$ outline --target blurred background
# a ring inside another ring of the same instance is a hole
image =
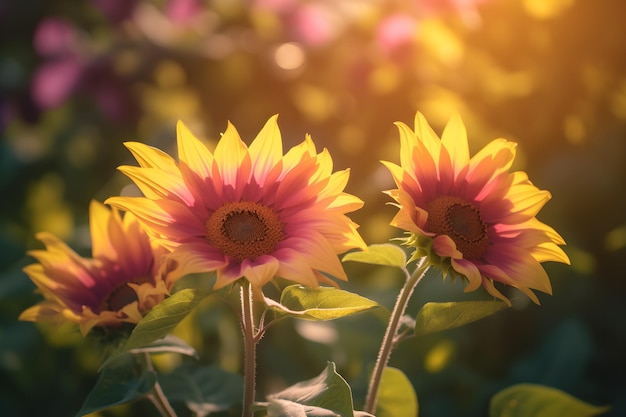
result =
[[[486,416],[491,395],[519,381],[554,386],[592,404],[613,406],[607,416],[626,416],[626,275],[623,264],[626,253],[626,1],[609,0],[0,0],[0,414],[10,417],[75,415],[95,381],[102,354],[94,341],[69,328],[59,329],[16,321],[22,310],[41,300],[21,268],[32,261],[24,252],[40,247],[33,234],[45,230],[54,233],[84,255],[90,254],[87,218],[89,200],[118,195],[129,182],[115,167],[135,163],[121,143],[135,139],[175,153],[175,123],[179,118],[212,147],[230,119],[248,144],[269,117],[277,112],[286,150],[310,133],[319,149],[328,147],[337,169],[352,169],[347,191],[365,200],[365,207],[352,216],[368,243],[382,243],[401,234],[387,225],[395,210],[380,191],[393,188],[391,177],[378,160],[399,161],[399,142],[394,120],[412,125],[415,112],[421,111],[439,134],[452,111],[460,113],[467,126],[472,154],[494,138],[503,137],[520,143],[514,168],[526,170],[537,187],[550,190],[553,197],[538,217],[564,235],[572,265],[546,264],[554,289],[554,296],[540,295],[540,308],[513,292],[514,308],[466,327],[407,341],[392,356],[391,365],[404,369],[417,390],[421,416]],[[282,322],[270,330],[259,346],[259,396],[319,374],[331,359],[352,386],[357,408],[362,405],[368,369],[375,357],[385,324],[378,314],[369,313],[324,324]],[[237,372],[240,366],[240,334],[233,311],[218,300],[209,300],[177,332],[200,350],[200,361]],[[351,281],[345,286],[390,308],[403,280],[394,270],[346,264]],[[424,302],[487,297],[483,294],[463,294],[460,283],[444,282],[434,273],[417,292],[409,311],[414,314]],[[153,412],[141,402],[98,413],[102,416],[123,416]],[[165,370],[180,358],[161,363]]]

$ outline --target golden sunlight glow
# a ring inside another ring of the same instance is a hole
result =
[[[574,3],[575,0],[524,0],[524,6],[528,13],[534,17],[540,19],[547,19],[555,17],[561,13]]]

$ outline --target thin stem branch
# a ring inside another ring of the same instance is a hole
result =
[[[241,288],[242,326],[244,345],[244,392],[242,417],[251,417],[251,407],[254,402],[255,398],[256,370],[256,345],[257,341],[255,329],[254,318],[253,302],[251,285],[249,281],[243,280]]]
[[[377,405],[378,393],[380,383],[384,369],[387,365],[396,341],[398,341],[398,333],[399,325],[406,309],[409,300],[416,286],[425,274],[429,266],[426,262],[426,257],[422,257],[419,261],[413,274],[409,275],[407,269],[404,270],[407,277],[406,281],[398,296],[387,327],[371,377],[368,389],[364,411],[370,413],[374,413]]]
[[[166,417],[177,417],[176,413],[169,402],[162,389],[157,379],[151,392],[147,396],[148,398],[159,412],[161,416]],[[144,351],[144,359],[146,366],[149,371],[156,372],[153,365],[150,353]]]

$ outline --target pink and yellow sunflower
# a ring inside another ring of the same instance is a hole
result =
[[[23,312],[19,318],[26,321],[74,322],[78,324],[84,336],[95,326],[106,327],[117,327],[123,323],[136,323],[151,309],[168,295],[177,277],[175,263],[165,257],[167,251],[153,244],[133,215],[128,213],[122,217],[117,209],[112,210],[93,200],[90,205],[90,226],[93,259],[80,256],[57,237],[46,232],[37,234],[37,238],[45,244],[45,250],[35,250],[27,252],[39,262],[28,266],[23,269],[46,299]]]
[[[135,182],[146,197],[112,197],[106,203],[134,213],[156,240],[172,251],[171,256],[189,273],[217,271],[216,288],[221,288],[244,277],[257,289],[277,277],[313,287],[322,282],[332,283],[328,276],[343,280],[347,278],[337,255],[353,248],[364,248],[365,244],[357,231],[357,226],[345,214],[362,207],[362,201],[343,191],[349,176],[348,169],[332,173],[332,160],[326,149],[319,153],[308,134],[304,141],[283,155],[281,136],[275,116],[271,117],[248,148],[230,122],[213,153],[180,122],[177,126],[178,162],[162,151],[140,143],[126,143],[140,165],[118,168]]]
[[[415,132],[403,123],[397,123],[401,141],[401,166],[388,162],[383,162],[391,173],[398,188],[388,192],[400,209],[390,224],[411,233],[409,240],[416,248],[416,256],[428,255],[431,263],[438,264],[447,272],[465,277],[469,281],[465,291],[473,291],[482,286],[492,295],[510,304],[509,300],[494,285],[494,281],[517,288],[538,304],[538,299],[532,290],[538,290],[551,295],[551,283],[540,262],[555,261],[569,264],[569,259],[560,247],[565,242],[554,229],[536,219],[536,215],[551,196],[549,192],[537,188],[529,180],[526,173],[509,171],[515,157],[516,143],[496,138],[470,159],[466,128],[458,115],[450,119],[440,139],[429,126],[422,114],[417,113],[415,120]]]

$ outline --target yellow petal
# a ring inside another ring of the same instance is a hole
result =
[[[447,150],[450,156],[455,176],[456,177],[462,169],[468,164],[470,159],[466,128],[458,114],[454,114],[444,129],[441,140],[442,144]]]
[[[200,179],[204,179],[210,177],[211,173],[211,169],[213,162],[213,156],[207,148],[187,127],[183,122],[179,120],[176,126],[177,136],[177,148],[179,161],[182,169],[188,169],[197,174]]]
[[[482,283],[485,289],[493,296],[503,301],[510,307],[512,304],[510,300],[506,297],[498,290],[495,287],[492,280],[484,278]]]
[[[417,136],[426,147],[428,151],[432,156],[433,160],[438,161],[440,157],[441,141],[437,135],[430,126],[423,115],[418,111],[415,116],[414,122],[415,128],[415,133]]]
[[[191,194],[180,176],[170,175],[157,168],[145,168],[129,166],[121,166],[117,169],[130,178],[139,188],[146,197],[151,199],[174,198],[179,200],[189,205],[193,205],[195,201],[194,196]]]
[[[229,122],[226,130],[217,145],[214,153],[215,163],[217,164],[222,180],[225,185],[237,186],[238,181],[246,180],[249,178],[239,178],[245,174],[241,168],[244,160],[248,154],[248,149],[241,139],[235,127]]]
[[[381,161],[381,162],[390,172],[396,185],[397,186],[401,188],[403,179],[405,172],[403,168],[393,163],[385,161]]]
[[[262,183],[272,168],[278,164],[283,156],[282,141],[280,130],[277,123],[278,116],[274,114],[267,122],[250,145],[249,151],[253,165],[252,169],[254,177]]]
[[[400,161],[402,168],[408,172],[415,172],[415,165],[417,161],[414,160],[414,155],[417,144],[417,138],[414,133],[406,124],[399,122],[394,123],[398,129],[400,138]]]
[[[251,283],[253,285],[260,288],[261,287],[276,277],[276,274],[279,268],[279,261],[272,256],[262,256],[252,262],[245,260],[242,266],[243,274]]]
[[[115,247],[115,243],[111,238],[112,232],[121,235],[121,218],[119,218],[119,214],[106,207],[105,205],[95,200],[92,200],[89,207],[89,224],[92,243],[92,253],[94,258],[107,258],[113,260],[117,259],[117,251]],[[113,230],[116,226],[117,221],[117,230]],[[118,218],[115,218],[116,214]]]
[[[174,173],[178,172],[178,167],[174,159],[164,152],[158,149],[139,142],[125,142],[124,144],[129,150],[135,158],[141,167],[150,168],[158,167],[160,169],[169,173]]]

